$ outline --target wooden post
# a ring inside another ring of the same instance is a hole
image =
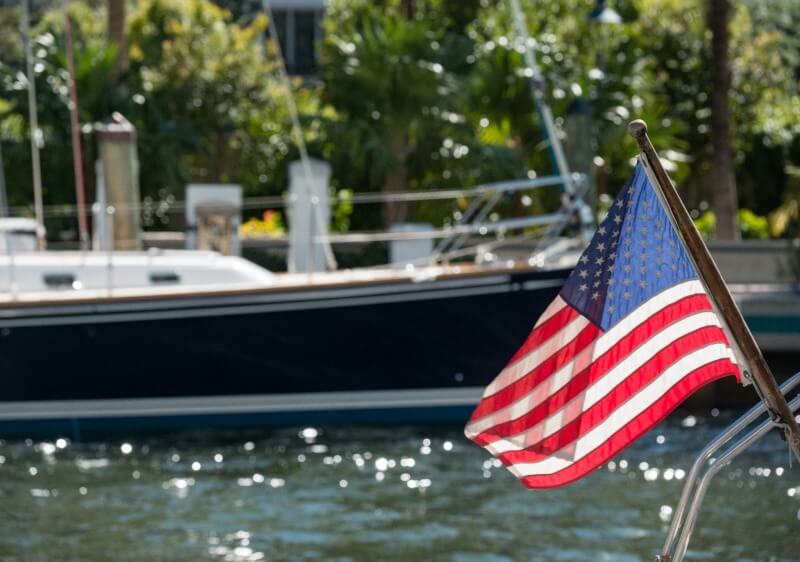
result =
[[[676,227],[718,312],[722,317],[743,355],[753,382],[758,392],[766,403],[771,414],[779,419],[782,424],[791,449],[800,461],[800,429],[765,360],[753,336],[745,322],[703,240],[666,172],[663,167],[647,134],[647,126],[643,120],[635,120],[628,125],[629,132],[637,141],[647,165],[651,168],[655,176],[657,185],[672,216]]]

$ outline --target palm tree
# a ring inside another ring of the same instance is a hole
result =
[[[730,87],[730,72],[728,52],[729,40],[728,23],[730,7],[729,0],[710,0],[709,26],[712,33],[712,56],[711,127],[713,150],[712,166],[713,198],[713,206],[716,217],[716,238],[734,241],[740,237],[736,219],[738,205],[736,183],[733,166],[730,127],[729,93]]]
[[[380,183],[381,190],[389,194],[410,190],[409,165],[420,139],[420,132],[433,123],[442,120],[430,114],[429,109],[434,107],[444,112],[453,107],[458,92],[454,92],[451,76],[437,60],[443,55],[430,45],[435,42],[426,23],[369,7],[343,24],[327,29],[322,51],[323,99],[335,109],[348,131],[338,140],[340,149],[345,144],[354,146],[350,154],[369,162],[370,175]],[[406,220],[408,207],[404,201],[386,201],[382,210],[383,223],[386,227]]]

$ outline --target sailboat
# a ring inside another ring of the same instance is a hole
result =
[[[319,202],[328,189],[313,178],[315,163],[307,155],[301,133],[296,135],[301,157],[293,199],[289,273],[273,273],[237,256],[198,250],[124,250],[104,242],[120,229],[124,210],[100,201],[94,228],[102,249],[91,251],[50,251],[41,249],[41,221],[0,222],[0,234],[6,251],[0,258],[0,368],[9,375],[0,398],[0,433],[73,433],[120,428],[132,429],[264,423],[290,424],[332,420],[370,421],[463,419],[490,377],[497,372],[530,330],[530,319],[538,316],[561,288],[591,230],[594,219],[581,197],[585,178],[569,171],[542,88],[544,83],[529,52],[534,94],[557,169],[556,175],[472,187],[450,195],[470,197],[473,203],[455,226],[423,232],[398,229],[369,235],[376,240],[403,242],[439,240],[429,254],[410,257],[400,251],[388,267],[334,270],[327,223]],[[550,187],[561,190],[563,205],[554,213],[495,221],[486,219],[503,194]],[[522,259],[497,258],[505,234],[534,228],[539,236]],[[117,138],[125,133],[125,121],[118,116],[109,124]],[[288,101],[296,133],[300,127],[291,94]],[[291,86],[284,70],[282,77],[290,94]],[[315,267],[315,256],[321,256],[323,267]],[[230,225],[223,220],[209,226]]]

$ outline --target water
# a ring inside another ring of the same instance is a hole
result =
[[[652,432],[610,464],[580,482],[558,490],[527,492],[514,478],[461,436],[461,427],[323,427],[240,432],[183,433],[157,437],[89,443],[10,441],[0,443],[0,561],[280,561],[313,560],[495,562],[517,560],[588,562],[602,560],[627,562],[651,560],[661,543],[692,456],[721,428],[722,419],[677,416]],[[789,469],[787,449],[775,434],[722,473],[710,492],[689,552],[691,561],[800,561],[800,468]]]

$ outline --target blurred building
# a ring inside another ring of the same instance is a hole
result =
[[[321,28],[322,18],[326,2],[325,0],[269,0],[273,12],[280,42],[286,62],[288,73],[298,75],[307,75],[312,74],[316,71],[318,63],[316,44],[321,38],[322,32]]]

